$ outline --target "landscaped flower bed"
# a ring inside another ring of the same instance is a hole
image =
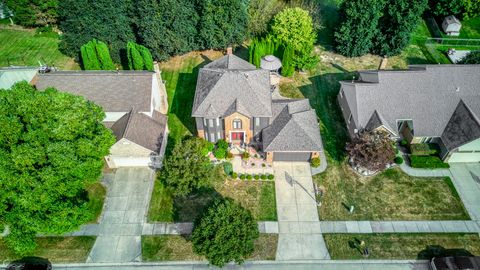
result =
[[[230,174],[230,177],[235,180],[257,181],[273,181],[274,179],[274,175],[272,174],[255,174],[237,173],[234,172]]]

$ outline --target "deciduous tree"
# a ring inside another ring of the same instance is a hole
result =
[[[26,27],[43,26],[54,24],[56,24],[58,15],[57,12],[58,4],[58,0],[5,0],[5,3],[9,10],[13,12],[13,19],[15,23]]]
[[[259,235],[257,223],[250,212],[237,203],[230,199],[216,201],[213,204],[200,219],[196,221],[192,235],[192,241],[194,250],[197,254],[205,256],[208,260],[210,264],[221,267],[232,261],[241,264],[254,250],[254,241]]]
[[[94,209],[89,209],[88,197],[85,190],[86,186],[99,180],[104,163],[103,157],[109,153],[109,148],[115,141],[111,131],[104,127],[101,122],[106,115],[100,107],[78,96],[60,92],[52,88],[42,91],[38,91],[24,81],[13,86],[11,90],[0,90],[0,123],[3,128],[0,131],[0,201],[0,223],[10,227],[10,233],[6,238],[6,243],[20,255],[29,254],[35,247],[34,238],[36,234],[60,234],[78,229],[80,225],[89,221],[94,217]]]
[[[248,0],[202,0],[197,3],[198,13],[200,17],[199,26],[199,35],[202,46],[200,47],[207,49],[214,49],[225,48],[232,45],[240,44],[245,40],[247,32],[248,16]]]
[[[473,51],[468,54],[462,59],[457,63],[460,64],[480,64],[480,51]]]
[[[365,168],[371,171],[375,171],[385,169],[386,165],[392,163],[395,157],[395,151],[392,142],[388,137],[386,133],[382,131],[373,131],[369,132],[364,132],[359,136],[354,138],[351,143],[347,144],[347,151],[354,164]]]
[[[389,56],[398,54],[409,44],[410,40],[411,34],[415,29],[421,19],[421,17],[427,7],[427,0],[395,0],[387,2],[382,16],[379,21],[379,33],[374,37],[375,47],[373,50],[374,53],[384,56]]]
[[[275,15],[284,8],[285,4],[282,0],[250,0],[249,5],[248,11],[249,15],[248,30],[250,37],[260,36],[267,33],[269,25],[274,15]]]
[[[156,60],[164,60],[173,55],[181,54],[198,49],[197,34],[197,30],[199,17],[195,8],[195,1],[185,0],[139,0],[136,5],[137,15],[136,24],[138,29],[138,33],[141,43],[150,49]]]
[[[176,144],[171,154],[166,158],[159,176],[160,180],[171,190],[174,195],[179,196],[185,196],[192,192],[193,190],[210,186],[214,181],[222,179],[219,173],[219,169],[212,164],[208,156],[204,155],[204,150],[207,146],[207,143],[202,139],[193,137]]]
[[[350,57],[362,56],[370,51],[373,45],[373,37],[378,34],[378,23],[385,5],[385,0],[350,0],[342,2],[340,9],[340,24],[334,35],[335,37],[336,49],[338,53]]]

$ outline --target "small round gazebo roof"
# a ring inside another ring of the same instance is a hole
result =
[[[271,71],[278,71],[282,66],[281,60],[278,58],[272,55],[266,55],[268,56],[264,56],[261,60],[260,67],[263,69]]]

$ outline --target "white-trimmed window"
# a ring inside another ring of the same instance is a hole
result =
[[[213,120],[214,119],[209,119],[209,127],[213,127],[213,122],[214,124]]]
[[[259,126],[260,124],[260,119],[261,118],[257,117],[255,119],[255,126]]]
[[[215,138],[214,133],[210,133],[210,140],[211,142],[215,142]]]
[[[220,132],[217,132],[217,139],[221,139],[221,135]]]
[[[219,118],[216,118],[216,126],[218,127],[220,124]]]
[[[353,117],[352,114],[350,114],[348,120],[348,124],[350,124],[352,120]]]
[[[233,120],[233,128],[236,129],[241,129],[242,127],[242,121],[240,119],[237,119]]]
[[[205,127],[207,126],[207,119],[205,118],[203,118],[203,122]]]

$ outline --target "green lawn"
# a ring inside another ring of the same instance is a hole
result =
[[[142,260],[147,262],[156,261],[181,261],[204,260],[204,258],[194,253],[193,250],[192,244],[188,235],[181,236],[175,235],[164,235],[160,236],[142,236]],[[253,255],[248,259],[253,260],[275,260],[276,249],[278,240],[278,235],[274,234],[260,234],[259,238],[255,242],[255,249]]]
[[[233,199],[252,212],[253,216],[258,220],[262,221],[273,220],[277,220],[274,182],[268,181],[253,181],[227,180],[216,184],[215,183],[214,188],[199,190],[186,197],[173,198],[166,190],[160,182],[156,180],[152,197],[148,216],[150,221],[177,222],[190,222],[195,220],[215,198],[228,197]]]
[[[37,247],[31,256],[46,258],[53,263],[72,263],[76,262],[80,263],[84,263],[95,241],[96,237],[84,236],[82,237],[40,237],[36,239]],[[0,239],[0,260],[8,262],[20,259],[14,252],[7,247],[2,239]]]
[[[476,255],[480,254],[480,239],[478,234],[426,234],[421,233],[417,234],[324,234],[324,238],[328,249],[332,259],[365,259],[359,248],[359,245],[363,240],[370,253],[368,259],[430,259],[435,256],[472,255]]]
[[[106,195],[106,190],[104,186],[100,183],[96,183],[92,184],[91,185],[87,187],[88,196],[89,200],[89,207],[94,210],[94,217],[91,222],[92,223],[97,223],[103,209],[103,206]]]
[[[51,66],[53,65],[61,69],[67,70],[72,69],[80,69],[79,65],[71,58],[61,53],[58,47],[60,41],[57,35],[48,35],[36,34],[34,30],[16,29],[10,29],[2,27],[4,28],[0,28],[0,67],[12,65],[17,65],[38,66],[40,61]]]
[[[329,167],[325,173],[314,176],[314,179],[324,191],[322,202],[319,213],[322,220],[449,220],[453,219],[466,220],[470,219],[464,207],[449,178],[418,178],[408,176],[399,169],[390,169],[370,178],[361,177],[356,174],[345,164]],[[351,205],[356,206],[354,211],[351,215],[347,209]]]
[[[169,131],[169,148],[171,149],[176,141],[178,141],[185,136],[196,135],[195,120],[191,117],[193,101],[198,73],[199,69],[213,60],[220,57],[222,53],[211,51],[201,53],[194,52],[181,56],[174,57],[167,61],[160,64],[162,80],[166,81],[166,85],[169,107],[168,119]]]

